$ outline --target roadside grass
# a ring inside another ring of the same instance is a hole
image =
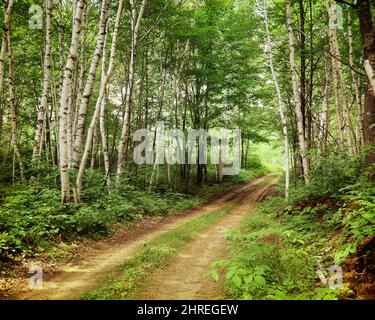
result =
[[[266,205],[256,210],[252,215],[243,221],[241,230],[228,234],[232,256],[229,260],[218,261],[212,264],[211,274],[214,279],[218,280],[220,272],[225,271],[225,294],[228,298],[249,300],[268,299],[337,299],[342,290],[332,290],[320,283],[317,274],[317,260],[316,256],[326,248],[330,237],[329,228],[322,227],[310,216],[291,216],[278,218],[269,211],[270,205]],[[333,261],[324,261],[323,272],[327,273],[328,267]],[[279,198],[271,200],[273,208],[276,201],[284,201]]]
[[[135,256],[118,267],[116,271],[107,278],[102,285],[95,289],[81,295],[81,299],[94,300],[131,299],[135,299],[140,287],[149,273],[154,269],[162,266],[172,259],[188,241],[192,240],[196,235],[221,218],[230,212],[235,203],[229,203],[215,211],[196,218],[169,232],[162,234],[152,241],[141,250]]]

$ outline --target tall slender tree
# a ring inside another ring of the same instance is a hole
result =
[[[52,11],[51,0],[45,0],[46,27],[45,45],[44,62],[43,66],[44,70],[43,87],[42,95],[37,117],[37,125],[34,140],[34,144],[32,157],[32,161],[34,162],[39,159],[41,151],[42,139],[42,134],[43,128],[45,124],[46,115],[46,111],[48,106],[48,100],[50,83],[52,63],[51,52],[52,30]]]
[[[77,59],[77,53],[79,45],[80,32],[82,13],[84,4],[82,0],[77,0],[74,9],[74,18],[71,41],[69,53],[64,71],[60,100],[59,117],[59,142],[60,164],[61,188],[61,199],[62,203],[70,201],[70,185],[69,168],[68,147],[68,143],[67,126],[68,128],[69,98],[72,87],[72,80],[73,72]]]

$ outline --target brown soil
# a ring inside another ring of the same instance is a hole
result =
[[[356,254],[352,255],[346,262],[343,269],[348,270],[344,276],[346,281],[350,282],[350,287],[353,291],[353,293],[342,297],[345,299],[352,299],[375,300],[375,238],[368,237],[363,240],[358,247]]]
[[[237,227],[243,216],[251,211],[255,207],[257,197],[269,187],[260,188],[258,184],[268,176],[266,176],[251,183],[235,189],[209,203],[183,213],[178,213],[155,221],[143,221],[136,225],[130,230],[120,232],[113,237],[99,242],[87,242],[88,247],[83,249],[79,247],[79,253],[68,263],[54,266],[52,273],[44,273],[43,280],[43,289],[28,289],[28,274],[18,280],[8,294],[6,298],[17,299],[77,299],[82,292],[95,288],[105,277],[112,270],[118,265],[130,258],[146,244],[158,236],[182,225],[192,219],[218,209],[232,200],[239,204],[232,209],[231,213],[202,233],[183,250],[180,256],[170,266],[174,276],[179,276],[179,283],[176,279],[175,287],[171,286],[171,281],[163,281],[162,275],[157,280],[163,284],[163,294],[168,295],[176,292],[169,298],[177,298],[187,295],[192,298],[197,297],[205,299],[218,297],[220,284],[214,283],[201,274],[209,269],[209,264],[223,256],[226,243],[224,236],[226,230]],[[13,285],[14,279],[6,279]],[[162,297],[154,294],[154,298]],[[178,292],[184,292],[180,296]]]

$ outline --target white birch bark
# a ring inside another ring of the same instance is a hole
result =
[[[289,152],[289,147],[287,125],[287,120],[283,110],[284,108],[279,84],[274,67],[273,58],[272,43],[269,30],[268,16],[268,12],[267,7],[263,7],[263,18],[265,26],[266,34],[266,48],[269,61],[269,65],[272,75],[272,77],[277,95],[278,107],[278,111],[280,118],[282,129],[284,141],[284,147],[285,169],[285,197],[288,198],[289,194],[290,175]]]
[[[69,201],[70,193],[69,169],[68,148],[67,126],[69,107],[68,102],[72,87],[72,73],[76,62],[79,43],[81,21],[83,6],[83,0],[77,0],[77,3],[75,7],[72,35],[69,53],[64,71],[60,100],[59,119],[59,141],[60,165],[61,187],[61,199],[62,203]]]
[[[286,0],[286,16],[288,32],[288,41],[290,53],[289,57],[290,61],[291,74],[293,94],[293,98],[295,106],[295,110],[297,119],[297,128],[299,145],[302,159],[302,163],[305,183],[308,184],[309,180],[309,164],[307,156],[307,146],[304,133],[303,120],[303,116],[301,108],[301,104],[300,95],[298,88],[298,81],[296,69],[295,54],[294,41],[294,37],[292,25],[291,12],[291,5],[290,0]]]
[[[339,141],[339,149],[343,151],[344,145],[344,130],[345,126],[343,123],[341,105],[340,100],[338,79],[337,72],[337,59],[336,59],[332,56],[331,55],[332,72],[334,97],[335,101],[335,110],[336,124],[338,133]],[[330,50],[333,51],[332,47],[333,48],[331,39],[330,30],[329,29],[329,34],[330,42],[329,40],[330,46]]]
[[[79,158],[82,148],[83,141],[84,135],[84,129],[87,110],[88,105],[90,97],[92,93],[93,88],[96,75],[97,68],[102,55],[105,37],[109,6],[109,0],[103,0],[101,10],[99,32],[96,45],[95,51],[91,63],[88,77],[83,93],[79,108],[78,115],[74,146],[73,147],[72,164],[75,168],[78,164]]]
[[[339,81],[344,102],[343,120],[343,124],[347,132],[347,138],[349,150],[353,154],[355,153],[353,140],[352,137],[352,130],[353,132],[352,124],[350,116],[350,106],[349,97],[346,86],[341,60],[341,56],[337,38],[337,34],[334,29],[332,33],[333,39],[332,37],[335,53],[335,57],[337,57],[337,65],[336,63],[337,69],[337,73],[339,77]]]
[[[81,45],[80,52],[78,58],[80,62],[77,69],[77,78],[76,80],[77,84],[75,104],[71,106],[71,112],[70,117],[72,117],[73,121],[71,125],[71,135],[69,141],[70,145],[69,152],[69,166],[72,167],[73,165],[72,161],[73,157],[73,148],[77,131],[77,125],[79,112],[79,108],[81,103],[85,84],[84,82],[85,78],[86,67],[87,61],[86,62],[88,48],[87,44],[88,22],[88,13],[87,2],[84,6],[82,14],[81,35]]]
[[[128,84],[127,85],[125,101],[125,112],[121,134],[118,149],[118,160],[117,167],[116,180],[118,181],[122,174],[124,164],[126,156],[126,148],[128,140],[129,128],[130,124],[131,106],[131,101],[135,71],[136,50],[138,39],[138,33],[140,25],[147,2],[147,0],[143,0],[138,15],[136,8],[135,0],[130,0],[132,12],[131,24],[132,34],[131,52],[129,68]]]
[[[62,10],[63,4],[63,0],[59,0],[57,7],[58,7],[58,39],[59,59],[60,72],[59,83],[59,90],[61,94],[61,92],[63,84],[64,72],[64,68],[66,64],[66,60],[64,49],[64,36],[63,23]]]
[[[337,74],[342,94],[344,108],[343,109],[342,129],[345,133],[345,128],[347,132],[347,139],[349,150],[353,155],[355,152],[352,135],[353,128],[350,116],[350,107],[349,98],[346,86],[341,59],[341,55],[337,35],[336,29],[330,26],[329,31],[329,36],[331,40],[331,50],[335,60],[334,65],[335,73]],[[330,1],[326,0],[325,3],[327,11],[329,12],[330,5]]]
[[[329,66],[329,62],[327,54],[325,54],[325,60],[324,79],[324,83],[323,98],[321,115],[319,131],[319,140],[320,152],[322,153],[324,152],[326,148],[328,131],[329,117]]]
[[[116,18],[115,27],[113,32],[109,64],[107,71],[104,69],[101,71],[106,74],[103,76],[101,81],[99,95],[97,99],[95,109],[90,125],[88,129],[87,137],[84,150],[81,161],[76,181],[76,190],[77,200],[80,201],[80,197],[82,190],[82,184],[87,161],[89,155],[92,147],[92,142],[95,128],[99,114],[102,108],[103,102],[105,99],[105,93],[108,81],[112,75],[113,71],[115,57],[117,46],[117,40],[119,29],[120,23],[123,4],[123,0],[120,0]],[[106,172],[107,176],[110,174]]]
[[[32,158],[33,162],[37,161],[40,157],[41,151],[41,146],[42,134],[46,113],[47,108],[51,73],[51,39],[52,31],[51,27],[52,15],[52,11],[51,0],[45,0],[46,27],[45,49],[44,60],[44,73],[43,88],[42,95],[37,117],[37,125],[35,134],[33,151]]]
[[[8,63],[9,73],[8,77],[9,95],[9,103],[11,119],[11,143],[13,147],[15,157],[17,158],[19,166],[21,179],[24,182],[26,182],[26,178],[24,174],[24,166],[21,155],[18,145],[18,122],[16,108],[15,83],[14,85],[14,70],[13,53],[11,43],[11,38],[9,22],[5,31],[6,35],[6,40],[8,51]]]
[[[93,130],[92,147],[90,168],[93,169],[94,169],[96,156],[97,136],[97,125],[96,122]]]
[[[110,174],[109,169],[110,171],[110,166],[108,150],[108,145],[106,132],[105,125],[105,116],[106,98],[104,97],[101,102],[99,120],[100,133],[101,141],[101,145],[104,162],[105,173],[106,177],[107,185],[110,185],[111,181]]]

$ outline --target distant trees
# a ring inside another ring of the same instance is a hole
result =
[[[245,18],[247,11],[234,12],[231,4],[224,1],[206,4],[199,8],[185,3],[166,0],[159,3],[140,0],[95,2],[79,0],[72,2],[44,0],[43,5],[42,29],[30,29],[25,14],[30,8],[25,4],[16,4],[14,16],[11,11],[15,2],[6,0],[3,7],[3,29],[0,65],[0,93],[5,82],[10,88],[0,96],[3,139],[0,144],[6,160],[4,166],[8,165],[6,140],[11,143],[18,166],[10,176],[23,178],[42,179],[54,174],[55,182],[60,184],[62,202],[81,201],[87,169],[91,168],[103,175],[105,185],[109,186],[113,178],[119,185],[126,177],[150,190],[158,187],[163,166],[158,165],[145,169],[135,167],[129,160],[135,146],[132,140],[132,132],[139,128],[152,128],[159,119],[170,128],[182,128],[185,132],[191,126],[197,129],[219,126],[237,126],[237,120],[233,124],[224,120],[223,113],[231,114],[236,118],[236,110],[240,110],[246,118],[251,112],[247,105],[251,90],[250,84],[256,77],[250,70],[249,57],[258,55],[247,50],[249,28],[254,22],[230,24],[238,17]],[[186,190],[193,181],[201,185],[209,180],[207,164],[192,164],[166,165],[167,183],[172,190],[180,185]],[[10,25],[21,35],[24,43],[17,37],[15,44],[16,50],[12,52]],[[237,44],[227,51],[225,45],[234,32],[239,36]],[[216,168],[218,180],[222,181],[223,163]],[[26,65],[24,56],[30,57],[31,65]],[[165,146],[173,151],[171,139]],[[196,179],[192,179],[193,167],[196,167]],[[57,179],[52,170],[60,171]],[[245,149],[251,136],[246,136]],[[13,73],[23,74],[22,79]]]
[[[123,115],[123,123],[121,132],[121,136],[119,140],[118,153],[118,157],[116,177],[117,182],[119,180],[122,174],[124,164],[127,154],[127,150],[130,132],[129,131],[131,118],[132,106],[132,101],[134,81],[136,64],[137,50],[139,32],[140,26],[143,16],[147,2],[147,0],[143,0],[140,7],[139,12],[137,11],[136,4],[134,0],[130,0],[131,10],[131,46],[129,63],[129,67],[127,83],[125,93],[125,111]]]
[[[270,33],[266,27],[266,53],[270,62],[270,75],[276,87],[275,103],[280,107],[284,103],[288,108],[286,115],[288,121],[285,126],[285,116],[280,118],[282,131],[285,138],[285,127],[287,127],[287,137],[293,154],[291,163],[295,174],[299,170],[301,179],[308,185],[312,170],[321,164],[316,155],[322,159],[329,154],[348,154],[353,157],[361,157],[365,155],[366,168],[369,173],[369,178],[373,179],[374,171],[374,97],[372,88],[374,83],[374,66],[373,62],[374,46],[373,8],[370,1],[333,1],[327,0],[319,4],[313,4],[311,0],[294,2],[285,0],[285,25],[281,24],[279,20],[272,21],[272,12],[279,12],[280,8],[267,1],[257,0],[258,8],[268,6],[271,12],[271,18],[262,16],[265,24],[271,19],[273,28]],[[343,25],[338,25],[337,17],[336,3],[343,5]],[[285,64],[290,70],[289,80],[282,76],[279,82],[274,76],[279,72],[285,72]],[[285,49],[279,43],[288,42],[288,60],[279,54]],[[363,47],[364,51],[363,59],[358,53]],[[357,14],[359,23],[353,18],[353,14]]]
[[[279,132],[285,158],[286,194],[293,182],[309,183],[322,159],[329,154],[348,154],[365,160],[370,172],[374,161],[374,96],[375,43],[371,1],[365,0],[356,2],[327,0],[316,3],[310,0],[274,2],[257,0],[240,3],[224,0],[203,2],[199,5],[192,1],[148,0],[108,1],[43,1],[43,29],[30,29],[27,19],[29,5],[8,0],[1,7],[2,40],[0,55],[0,155],[3,159],[1,166],[6,181],[51,178],[61,189],[61,202],[84,201],[86,180],[100,176],[102,187],[108,191],[127,182],[152,191],[165,184],[171,190],[188,191],[192,183],[202,185],[208,182],[211,173],[218,181],[223,180],[224,161],[213,167],[200,163],[188,163],[136,166],[131,160],[135,144],[131,136],[139,128],[153,129],[157,121],[163,121],[167,128],[178,128],[186,132],[191,128],[208,130],[215,127],[240,128],[242,132],[242,167],[248,166],[252,141],[266,141],[273,131]],[[330,8],[337,2],[342,4],[344,15],[343,29],[336,29],[329,25]],[[172,152],[175,141],[171,138],[164,145]],[[194,150],[186,149],[185,154],[198,158]],[[260,8],[267,8],[261,16],[253,14]]]
[[[24,182],[26,181],[25,172],[23,161],[20,150],[18,142],[18,130],[19,126],[18,117],[15,86],[14,61],[10,25],[9,21],[10,19],[12,0],[8,5],[5,19],[6,23],[4,26],[4,32],[6,37],[5,42],[7,46],[8,58],[8,71],[9,101],[10,116],[11,128],[11,145],[13,146],[14,156],[17,159],[19,166],[21,180]]]

